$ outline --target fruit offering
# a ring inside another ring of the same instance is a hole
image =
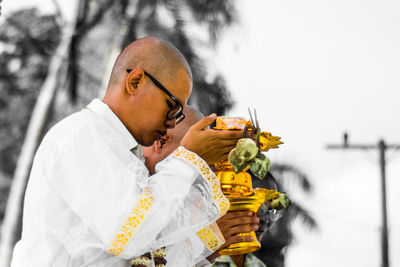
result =
[[[230,152],[228,156],[228,160],[236,174],[242,171],[249,165],[252,172],[257,178],[262,179],[266,176],[271,166],[269,158],[264,155],[259,149],[256,144],[252,139],[248,138],[241,138],[237,143],[236,147]]]
[[[235,153],[239,159],[245,161],[249,161],[256,157],[259,151],[259,150],[256,144],[252,139],[248,138],[243,138],[239,140],[238,141],[236,145],[235,152]]]

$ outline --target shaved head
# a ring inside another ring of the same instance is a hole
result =
[[[126,47],[121,53],[116,60],[113,67],[109,83],[103,100],[112,110],[118,117],[139,144],[143,146],[149,146],[166,134],[167,130],[175,128],[176,118],[167,116],[174,109],[181,106],[184,108],[192,90],[192,74],[188,63],[180,51],[170,43],[159,39],[155,37],[146,37],[135,41]]]
[[[113,67],[108,88],[112,88],[112,84],[118,83],[125,77],[126,69],[142,68],[156,77],[167,76],[167,75],[176,79],[176,73],[180,67],[184,66],[184,69],[192,80],[192,74],[188,63],[181,52],[169,42],[153,37],[144,37],[146,38],[139,39],[127,46],[118,57]]]

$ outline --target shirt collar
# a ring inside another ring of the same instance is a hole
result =
[[[145,159],[143,153],[142,147],[139,145],[137,145],[137,146],[131,149],[130,151],[138,158],[144,163],[145,163]]]
[[[98,99],[95,99],[86,107],[91,111],[101,118],[110,126],[114,129],[119,136],[120,141],[124,143],[124,145],[130,150],[141,150],[141,149],[138,143],[125,126],[114,112],[110,108],[107,104]]]

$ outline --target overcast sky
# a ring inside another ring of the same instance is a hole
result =
[[[241,22],[222,36],[216,53],[209,57],[209,67],[224,73],[237,105],[228,115],[235,116],[247,116],[247,107],[257,108],[262,129],[282,137],[285,143],[282,148],[267,153],[273,162],[284,162],[296,165],[308,174],[315,188],[313,196],[303,195],[293,187],[288,193],[291,198],[309,209],[319,224],[319,232],[310,233],[299,223],[295,224],[296,239],[293,247],[288,251],[287,267],[327,267],[348,266],[373,267],[380,266],[380,245],[381,203],[378,152],[325,150],[326,144],[342,142],[342,133],[348,131],[351,143],[376,144],[381,137],[388,143],[400,144],[399,106],[400,92],[400,2],[376,0],[283,0],[277,1],[254,0],[250,1],[236,1]],[[391,266],[400,266],[400,151],[388,151],[387,172],[388,207],[391,256]],[[4,15],[8,13],[7,7],[32,5],[44,1],[6,0],[2,3]]]
[[[297,236],[295,244],[288,252],[288,267],[305,266],[309,267],[332,266],[380,266],[380,244],[381,204],[378,152],[325,150],[327,143],[341,143],[344,130],[349,133],[350,143],[376,144],[381,137],[387,142],[400,144],[400,74],[400,1],[345,0],[329,1],[324,0],[306,1],[302,0],[266,1],[253,1],[237,1],[242,23],[225,35],[213,62],[217,68],[223,72],[237,102],[230,115],[246,115],[248,106],[256,108],[264,129],[282,137],[285,142],[281,149],[268,153],[273,161],[282,161],[295,164],[308,173],[316,189],[312,197],[303,196],[297,191],[289,192],[289,196],[310,209],[320,225],[320,232],[310,233],[298,224],[295,228]],[[388,151],[387,174],[389,224],[392,266],[400,266],[400,152]]]

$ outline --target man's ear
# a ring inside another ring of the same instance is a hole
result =
[[[140,68],[136,68],[132,70],[128,75],[125,82],[126,84],[126,88],[127,92],[129,95],[133,95],[137,93],[137,90],[139,83],[143,81],[144,73],[142,69]]]

